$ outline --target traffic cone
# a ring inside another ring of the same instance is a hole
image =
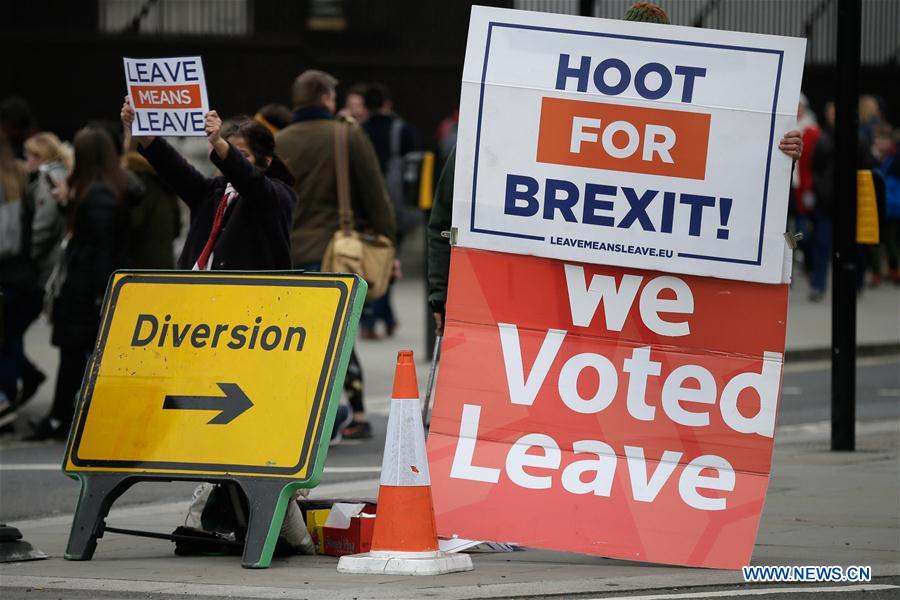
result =
[[[414,360],[412,351],[400,351],[398,356],[382,466],[376,519],[370,553],[342,556],[338,564],[338,573],[367,573],[405,575],[433,575],[472,570],[471,558],[464,554],[440,552],[437,539],[429,473]]]

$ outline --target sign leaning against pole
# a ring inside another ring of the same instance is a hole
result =
[[[463,85],[453,213],[457,244],[452,250],[443,356],[428,444],[438,533],[642,561],[736,569],[750,560],[769,481],[784,349],[790,257],[784,238],[791,161],[777,149],[780,136],[795,125],[805,40],[475,7],[472,12]]]
[[[105,517],[113,501],[138,480],[235,481],[248,495],[250,514],[242,564],[246,567],[268,567],[288,502],[296,490],[319,484],[337,404],[365,294],[365,282],[353,275],[246,273],[188,273],[118,272],[110,281],[95,353],[86,374],[63,468],[83,484],[66,553],[71,560],[90,560],[103,530]]]

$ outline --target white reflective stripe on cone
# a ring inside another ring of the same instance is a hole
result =
[[[387,429],[380,484],[384,486],[430,486],[431,482],[426,453],[420,403],[418,399],[392,399]]]

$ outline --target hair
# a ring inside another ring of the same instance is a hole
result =
[[[113,146],[117,156],[121,157],[124,153],[124,133],[121,121],[114,121],[107,119],[96,119],[87,123],[86,128],[99,129],[105,131],[113,142]]]
[[[881,111],[877,99],[872,95],[867,94],[859,97],[858,108],[859,121],[861,124],[866,123],[874,119],[879,120],[881,119]]]
[[[657,5],[649,2],[637,2],[625,12],[624,20],[628,21],[643,22],[662,24],[670,24],[669,19],[665,11]]]
[[[113,141],[108,133],[102,129],[91,127],[85,127],[77,132],[73,141],[74,149],[74,166],[69,178],[68,183],[72,199],[76,202],[81,201],[92,185],[99,179],[106,183],[112,188],[117,200],[122,201],[127,185],[127,176],[124,170],[120,167],[118,154],[115,149]]]
[[[16,200],[20,200],[25,187],[25,175],[23,170],[15,158],[12,146],[7,136],[0,129],[0,187],[2,187],[7,202]]]
[[[268,159],[272,160],[265,169],[266,175],[281,180],[289,185],[293,185],[293,178],[287,168],[275,153],[275,141],[273,133],[264,125],[258,121],[246,115],[240,115],[225,121],[222,128],[221,137],[227,141],[231,138],[238,137],[242,138],[248,145],[256,163],[261,169]]]
[[[50,132],[39,132],[26,139],[24,146],[26,151],[34,153],[39,157],[42,164],[48,162],[59,161],[63,163],[67,168],[71,168],[71,159],[62,143],[56,135]]]
[[[364,101],[366,108],[370,111],[377,111],[381,109],[387,101],[391,100],[390,90],[384,84],[378,83],[371,83],[366,88],[364,96]]]
[[[367,84],[362,83],[358,83],[349,87],[346,93],[347,96],[352,95],[357,95],[363,97],[365,96],[368,87]]]
[[[318,70],[307,70],[300,74],[295,80],[292,87],[292,102],[295,110],[306,108],[323,106],[321,101],[322,95],[328,95],[336,91],[338,80],[328,73]]]
[[[262,124],[274,134],[278,131],[290,125],[292,118],[291,112],[286,106],[276,103],[272,103],[266,105],[259,109],[254,117],[254,119]]]

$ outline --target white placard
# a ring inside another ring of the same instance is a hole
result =
[[[135,111],[135,118],[132,128],[132,135],[193,136],[205,136],[204,115],[210,111],[201,56],[170,58],[123,58],[128,93]]]
[[[781,136],[795,126],[806,43],[804,39],[479,7],[473,7],[464,69],[455,178],[453,218],[459,246],[563,259],[769,283],[781,283],[791,160],[777,149]]]

